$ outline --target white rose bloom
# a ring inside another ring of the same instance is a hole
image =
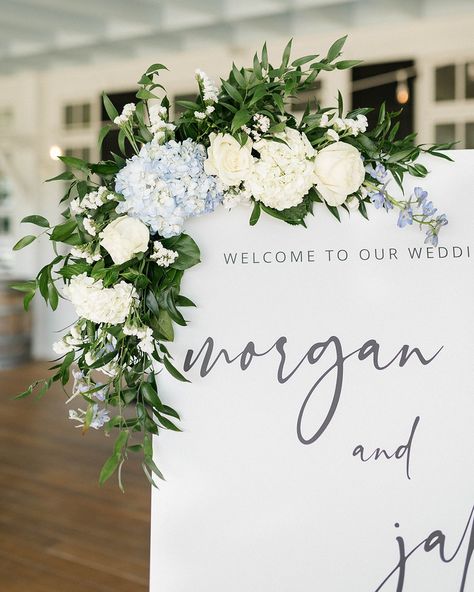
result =
[[[287,128],[282,132],[274,135],[286,143],[283,143],[264,138],[254,145],[255,150],[260,153],[260,159],[256,160],[249,176],[245,183],[245,187],[256,200],[262,202],[267,206],[281,211],[299,204],[315,182],[314,159],[316,152],[305,135],[292,128]]]
[[[148,228],[144,223],[135,218],[126,215],[118,218],[109,224],[100,234],[101,239],[100,243],[108,252],[111,256],[115,264],[121,264],[131,259],[138,253],[147,251],[150,237]]]
[[[316,187],[319,192],[328,205],[334,206],[338,206],[345,202],[348,196],[356,192],[364,181],[365,171],[359,151],[351,145],[343,142],[335,142],[318,152],[314,162],[314,170],[316,177]]]
[[[204,163],[204,169],[207,174],[216,176],[227,186],[236,186],[246,179],[253,165],[253,158],[251,154],[252,147],[252,143],[249,139],[244,146],[241,146],[238,141],[229,134],[220,134],[210,133],[210,146],[208,149],[208,157]]]

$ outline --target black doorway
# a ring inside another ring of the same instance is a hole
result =
[[[414,82],[416,73],[413,60],[382,63],[358,66],[352,69],[352,82],[353,86],[352,97],[352,108],[371,107],[376,110],[368,114],[369,129],[376,124],[379,107],[385,100],[387,111],[395,111],[404,108],[400,118],[399,136],[404,136],[414,132],[414,99],[415,87]]]

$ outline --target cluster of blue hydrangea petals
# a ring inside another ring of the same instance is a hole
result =
[[[152,142],[143,146],[139,153],[128,160],[124,168],[117,174],[115,190],[124,197],[115,211],[135,217],[149,226],[152,232],[166,238],[180,234],[183,228],[184,221],[188,218],[213,211],[223,198],[222,186],[215,176],[207,175],[204,170],[206,155],[205,147],[187,138],[184,142],[169,141],[162,145]]]

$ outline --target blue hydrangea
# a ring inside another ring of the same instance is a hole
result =
[[[151,142],[143,147],[139,154],[128,160],[124,168],[117,174],[115,188],[116,192],[122,194],[124,199],[117,207],[116,211],[121,214],[126,214],[139,219],[150,227],[152,232],[157,233],[166,238],[181,234],[184,222],[188,218],[213,211],[223,198],[223,190],[218,178],[204,173],[204,164],[206,153],[205,147],[188,139],[183,142],[170,141],[162,145]]]

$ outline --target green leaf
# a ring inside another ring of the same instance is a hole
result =
[[[52,178],[47,179],[46,182],[56,181],[63,180],[73,180],[75,177],[73,173],[69,171],[66,171]]]
[[[48,297],[52,310],[56,310],[58,306],[59,300],[59,296],[58,291],[53,283],[51,281],[48,286]]]
[[[114,455],[120,455],[123,449],[126,445],[129,437],[129,432],[127,431],[121,431],[115,442],[114,447]]]
[[[89,171],[89,167],[87,162],[81,159],[75,157],[69,156],[60,156],[59,159],[67,166],[73,169],[80,170],[87,173]]]
[[[266,42],[265,42],[262,49],[262,57],[261,61],[262,63],[262,67],[266,70],[268,70],[268,54]]]
[[[99,480],[99,484],[102,486],[113,474],[117,469],[120,463],[121,459],[121,454],[114,454],[107,459],[102,468],[100,473]]]
[[[101,128],[98,138],[98,146],[99,152],[101,148],[104,140],[112,128],[112,126],[108,124]]]
[[[291,53],[292,43],[292,39],[290,39],[285,48],[283,53],[281,67],[283,68],[287,68],[289,61],[289,60]]]
[[[176,100],[176,105],[180,106],[193,111],[199,111],[202,109],[202,105],[200,105],[195,102],[187,100],[178,100],[177,102]]]
[[[27,235],[22,238],[14,245],[13,250],[16,251],[20,250],[32,243],[37,237],[34,235]]]
[[[10,286],[9,287],[14,290],[27,293],[30,292],[35,291],[36,287],[36,281],[32,280],[30,281],[21,282],[10,284]]]
[[[168,68],[164,65],[160,63],[156,63],[152,65],[147,69],[145,74],[148,75],[156,72],[163,69],[166,70],[168,70]]]
[[[309,55],[299,58],[295,60],[291,63],[291,66],[296,67],[298,67],[310,62],[311,61],[317,58],[319,56],[316,54],[312,54],[314,55]]]
[[[228,82],[226,81],[222,81],[222,84],[224,88],[230,97],[240,104],[244,103],[243,102],[243,97],[237,89]]]
[[[256,201],[255,200],[252,212],[250,218],[249,223],[252,227],[253,226],[257,223],[260,217],[261,214],[261,210],[260,203]]]
[[[141,392],[146,402],[159,411],[163,410],[163,405],[154,387],[148,382],[144,382],[141,386]]]
[[[182,233],[181,235],[162,240],[162,244],[167,248],[177,251],[179,255],[175,262],[171,266],[172,269],[185,270],[199,263],[200,261],[200,251],[198,246],[190,236]]]
[[[242,74],[235,65],[234,63],[232,66],[232,74],[235,80],[240,87],[245,88],[246,86],[246,82],[244,77]]]
[[[194,302],[193,302],[188,298],[184,296],[180,295],[178,295],[175,301],[177,306],[184,307],[194,307],[196,306]]]
[[[112,102],[109,98],[104,92],[102,96],[104,107],[109,118],[112,122],[117,116],[118,118],[118,112]]]
[[[340,215],[337,207],[333,206],[331,206],[326,203],[326,206],[327,208],[334,217],[340,222]]]
[[[54,227],[50,237],[51,240],[61,242],[70,237],[78,225],[74,219],[71,219],[63,223]]]
[[[26,390],[19,394],[14,397],[16,399],[20,399],[25,398],[31,395],[33,391],[33,385],[30,385]]]
[[[175,367],[169,360],[166,356],[163,359],[164,366],[173,377],[182,382],[191,382],[183,376]]]
[[[155,94],[148,90],[143,88],[142,88],[136,93],[136,97],[143,100],[154,99],[159,98]]]
[[[328,51],[327,55],[327,59],[330,63],[331,62],[339,56],[348,36],[346,34],[345,36],[335,41],[332,45]]]
[[[97,360],[92,364],[89,367],[93,369],[101,368],[110,362],[116,357],[117,353],[116,351],[112,351],[103,356]]]
[[[252,116],[250,112],[245,109],[240,109],[242,110],[237,111],[233,117],[231,125],[231,131],[234,132],[238,130],[250,120]]]
[[[362,61],[364,60],[341,60],[335,64],[337,69],[348,69],[356,66],[364,62]]]
[[[21,223],[30,223],[41,227],[48,228],[50,227],[49,221],[44,217],[39,215],[31,215],[26,217],[21,220]]]
[[[179,420],[180,420],[180,417],[178,413],[172,408],[164,404],[161,410],[161,413],[164,414],[171,416]]]
[[[35,291],[34,291],[27,293],[24,297],[23,304],[25,312],[29,310],[29,306],[31,302],[35,295]]]
[[[159,330],[165,339],[169,341],[174,341],[174,332],[171,319],[168,312],[162,308],[159,312],[157,321]]]
[[[157,413],[157,417],[161,425],[165,428],[174,431],[180,432],[182,430],[167,418],[161,414]]]
[[[165,479],[163,475],[153,460],[151,456],[146,456],[144,461],[145,463],[152,472],[156,474],[158,478],[164,481]]]

